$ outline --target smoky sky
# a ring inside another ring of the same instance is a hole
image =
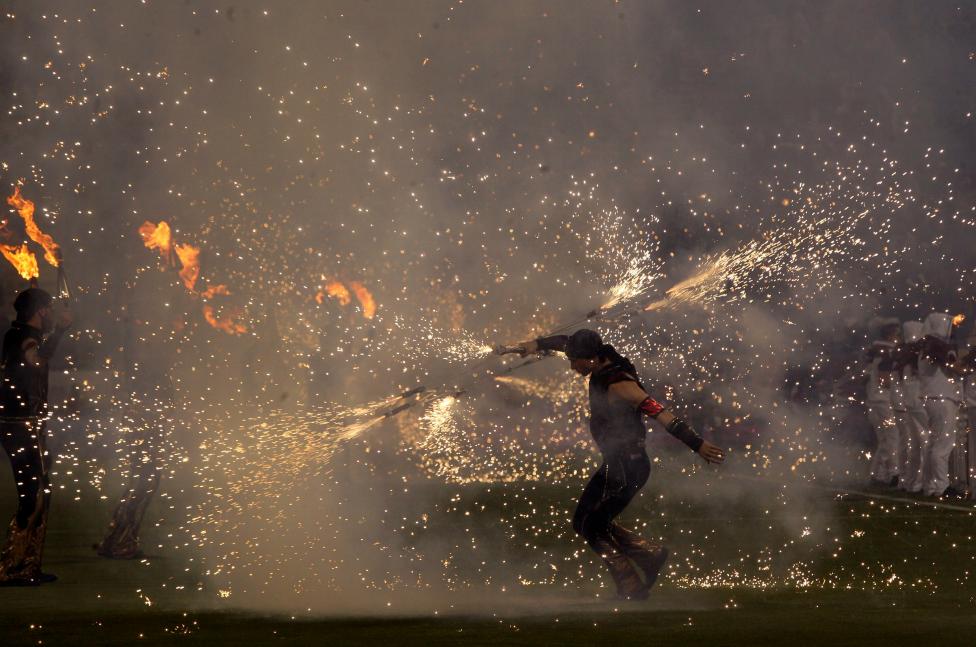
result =
[[[892,138],[892,149],[918,157],[927,145],[946,149],[965,177],[974,143],[971,123],[973,9],[953,3],[742,2],[425,3],[98,3],[15,2],[5,23],[3,76],[12,108],[5,119],[3,154],[10,179],[44,173],[46,205],[60,209],[62,227],[78,235],[94,221],[120,230],[91,243],[87,254],[129,238],[142,218],[170,216],[184,231],[195,233],[209,218],[220,232],[220,209],[234,203],[233,182],[255,191],[250,199],[260,215],[288,212],[292,221],[314,228],[307,241],[336,250],[353,247],[363,271],[390,263],[389,250],[406,248],[405,261],[425,276],[471,262],[471,254],[429,236],[455,223],[449,243],[456,243],[458,223],[470,212],[479,232],[491,236],[494,224],[533,222],[531,200],[566,192],[567,178],[599,173],[603,191],[631,210],[649,202],[649,189],[639,161],[649,156],[676,163],[698,154],[711,161],[672,178],[672,191],[747,194],[769,168],[769,145],[798,133],[811,140],[829,125],[856,138],[870,115],[893,135],[909,124],[914,136]],[[42,157],[57,140],[78,144],[74,160]],[[681,208],[658,214],[671,229],[696,224]],[[84,95],[89,99],[81,108],[62,107],[57,118],[49,114],[60,102]],[[678,249],[697,243],[678,237],[668,242]]]
[[[599,254],[565,233],[566,222],[584,232],[593,213],[619,207],[636,231],[654,232],[665,271],[675,281],[694,268],[699,257],[760,235],[771,208],[767,183],[778,177],[823,180],[821,160],[898,159],[914,181],[932,173],[930,186],[913,186],[919,201],[898,213],[883,238],[868,230],[866,253],[900,249],[899,272],[852,265],[864,308],[920,317],[916,310],[964,308],[972,230],[950,222],[972,197],[973,7],[944,2],[547,2],[354,2],[210,3],[188,2],[12,2],[3,24],[2,77],[9,101],[0,153],[8,182],[21,178],[65,247],[72,278],[88,294],[89,318],[107,331],[129,317],[162,318],[167,312],[154,295],[167,287],[149,276],[156,260],[141,245],[135,229],[145,220],[169,220],[179,239],[201,245],[204,281],[228,284],[257,330],[278,311],[295,311],[290,295],[313,292],[324,277],[363,280],[374,287],[383,315],[413,314],[429,295],[449,293],[460,302],[466,327],[483,336],[519,334],[590,308],[608,285]],[[954,202],[943,206],[948,224],[928,217],[926,206],[943,198],[949,181]]]

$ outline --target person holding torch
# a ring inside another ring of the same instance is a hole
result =
[[[73,321],[71,311],[65,308],[56,314],[52,295],[38,288],[29,288],[18,295],[14,302],[16,317],[3,339],[0,367],[0,443],[10,459],[18,497],[17,509],[10,523],[6,543],[0,551],[0,586],[33,586],[56,580],[55,576],[40,571],[51,494],[50,471],[51,457],[46,447],[46,428],[49,364],[62,337]]]

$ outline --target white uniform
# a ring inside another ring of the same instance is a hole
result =
[[[871,475],[876,481],[887,483],[899,475],[900,466],[899,453],[899,428],[896,422],[893,406],[891,384],[882,373],[879,367],[884,359],[878,353],[891,353],[896,348],[893,342],[879,340],[872,343],[871,350],[874,357],[868,370],[867,395],[866,402],[868,418],[876,434],[877,444],[871,460]]]
[[[970,374],[964,382],[964,404],[966,411],[967,429],[962,437],[968,440],[964,449],[967,453],[964,463],[967,472],[962,480],[965,486],[970,490],[972,498],[976,498],[976,375]]]
[[[919,371],[922,390],[929,421],[929,434],[927,446],[923,448],[923,493],[930,496],[941,496],[949,485],[949,457],[955,445],[957,428],[957,419],[961,398],[960,384],[943,366],[924,356],[919,362]],[[925,319],[925,333],[947,342],[951,331],[951,318],[947,313],[932,313]]]
[[[909,492],[920,492],[923,486],[922,467],[922,447],[928,445],[928,418],[925,408],[919,379],[917,362],[912,362],[902,368],[899,382],[893,393],[893,399],[896,421],[901,431],[902,453],[903,459],[899,482],[899,488]],[[922,338],[923,323],[916,321],[910,321],[903,324],[903,338],[906,343],[913,343]]]

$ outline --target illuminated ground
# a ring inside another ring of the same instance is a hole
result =
[[[976,589],[971,576],[976,559],[974,514],[898,503],[884,509],[861,496],[838,499],[822,493],[815,495],[833,509],[832,522],[840,530],[837,557],[824,556],[822,575],[843,582],[844,574],[874,573],[878,564],[896,564],[899,580],[924,584],[863,587],[855,590],[739,587],[685,588],[665,580],[649,603],[617,605],[595,601],[596,584],[585,584],[577,592],[536,587],[515,594],[499,605],[489,602],[480,605],[485,615],[432,618],[307,618],[269,617],[217,608],[210,597],[185,591],[159,592],[160,574],[180,569],[177,556],[158,556],[145,563],[98,561],[89,548],[106,513],[61,500],[56,507],[48,547],[47,567],[61,576],[59,584],[37,589],[0,589],[0,625],[3,645],[22,644],[250,644],[443,644],[581,644],[781,645],[788,640],[794,644],[916,645],[923,640],[941,645],[971,644],[976,626]],[[676,504],[667,509],[670,526],[699,534],[713,533],[716,553],[736,554],[730,540],[768,539],[768,519],[756,519],[753,509],[702,514],[703,510]],[[138,590],[150,594],[151,607]],[[650,496],[639,502],[646,510]]]

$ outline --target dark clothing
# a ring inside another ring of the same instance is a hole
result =
[[[628,402],[618,398],[611,399],[609,393],[610,386],[623,381],[632,381],[640,385],[631,363],[615,362],[591,374],[589,382],[590,432],[601,453],[606,457],[614,455],[621,451],[643,451],[647,433],[643,418],[643,413]]]
[[[921,355],[924,358],[939,366],[946,367],[952,366],[956,363],[957,355],[955,345],[933,336],[926,336],[923,340]]]
[[[44,423],[38,420],[0,421],[0,441],[11,461],[18,499],[17,510],[10,524],[7,541],[0,555],[0,582],[15,579],[37,579],[41,574],[41,560],[51,493],[49,477],[51,458],[47,451]]]
[[[45,341],[41,330],[15,320],[4,337],[0,362],[2,369],[2,389],[0,389],[0,418],[14,418],[19,419],[40,417],[46,414],[48,393],[48,362],[61,337],[61,331],[55,331]],[[31,347],[30,341],[37,347],[37,352],[41,362],[37,364],[28,361],[25,346]]]
[[[627,403],[613,401],[609,396],[609,388],[614,383],[628,380],[636,382],[643,389],[635,367],[630,360],[622,356],[610,345],[603,345],[601,355],[607,358],[611,363],[592,374],[589,383],[589,394],[591,413],[590,429],[596,443],[604,454],[612,453],[618,447],[630,448],[638,444],[643,447],[646,435],[643,419],[644,412],[654,416],[664,410],[663,406],[652,400],[647,401],[653,406],[646,408],[640,407],[636,408]],[[704,440],[684,421],[676,419],[665,428],[673,436],[684,443],[693,451],[698,451]],[[564,334],[536,339],[539,351],[564,351],[570,338]]]
[[[641,411],[625,401],[609,398],[609,389],[612,384],[623,381],[634,381],[643,388],[638,378],[634,365],[627,359],[613,351],[609,353],[610,364],[594,372],[589,378],[590,430],[593,438],[604,457],[614,453],[619,449],[633,449],[639,447],[643,451],[646,435],[646,429]],[[539,351],[564,351],[569,340],[566,334],[537,339]]]
[[[565,352],[565,350],[569,340],[569,336],[565,335],[556,335],[547,337],[536,339],[538,350],[543,352],[554,351]]]
[[[584,488],[573,517],[573,528],[605,562],[617,585],[618,595],[625,597],[641,596],[654,583],[667,555],[666,549],[651,545],[639,535],[622,527],[614,521],[647,482],[650,472],[650,462],[645,451],[646,429],[643,418],[645,412],[655,416],[664,409],[650,398],[644,402],[654,406],[638,407],[624,400],[610,397],[609,388],[618,382],[633,381],[643,388],[633,364],[609,345],[602,345],[599,356],[608,359],[609,363],[591,374],[589,380],[590,432],[603,457],[603,463]],[[688,425],[676,418],[666,429],[694,450],[701,446],[702,441]],[[536,340],[539,351],[565,351],[569,337],[561,335]],[[643,573],[643,584],[633,565]]]
[[[576,532],[585,538],[594,550],[600,553],[599,541],[610,539],[614,518],[622,512],[647,481],[650,473],[650,461],[642,447],[629,452],[620,452],[607,458],[587,484],[579,500],[573,519],[573,527]]]
[[[0,554],[0,581],[35,580],[41,576],[41,560],[51,493],[49,477],[51,458],[46,449],[46,432],[44,418],[47,412],[48,384],[48,363],[63,331],[56,331],[45,340],[41,330],[15,320],[4,336],[0,361],[0,441],[11,462],[18,498],[17,510],[10,524],[7,540]],[[27,351],[36,346],[38,362],[30,362],[27,357]]]

